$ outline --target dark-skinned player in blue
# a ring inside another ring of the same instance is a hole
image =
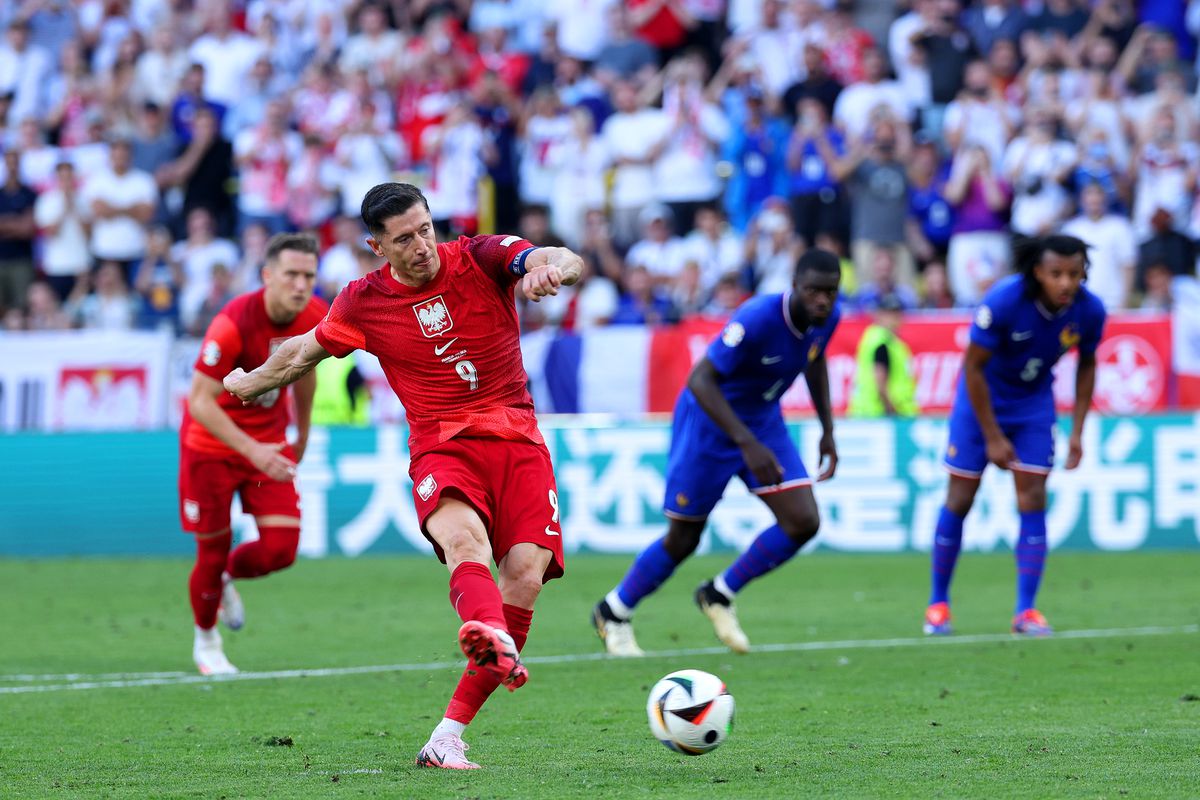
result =
[[[950,475],[946,503],[938,518],[932,554],[931,593],[923,630],[931,636],[952,633],[949,588],[962,539],[964,518],[971,508],[984,470],[989,463],[1013,473],[1021,525],[1015,550],[1017,581],[1012,633],[1028,636],[1047,636],[1053,630],[1035,604],[1046,557],[1046,481],[1054,461],[1055,408],[1051,368],[1073,346],[1079,350],[1067,469],[1077,468],[1082,456],[1082,429],[1092,400],[1096,369],[1095,355],[1106,317],[1102,302],[1084,286],[1087,264],[1087,244],[1066,234],[1014,239],[1015,274],[1002,279],[989,290],[977,309],[951,414],[945,465]]]
[[[769,507],[776,519],[726,571],[695,590],[695,602],[712,623],[719,640],[736,652],[747,652],[750,644],[736,617],[733,601],[741,587],[787,562],[818,532],[819,516],[809,477],[783,416],[779,398],[803,372],[823,431],[818,448],[823,468],[817,480],[830,479],[837,466],[825,349],[841,316],[837,301],[840,280],[840,263],[832,253],[811,249],[797,261],[791,292],[755,297],[740,307],[691,372],[676,405],[667,471],[664,511],[670,522],[665,536],[648,546],[635,560],[622,582],[594,607],[593,622],[610,655],[641,656],[630,622],[636,604],[656,590],[697,547],[709,516],[734,474]]]

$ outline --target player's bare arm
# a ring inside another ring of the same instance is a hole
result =
[[[311,419],[316,386],[316,372],[310,371],[297,380],[293,386],[296,416],[296,438],[292,445],[296,463],[302,461],[306,449],[311,423]]]
[[[773,452],[760,441],[738,416],[722,392],[718,383],[718,373],[712,361],[706,357],[700,360],[691,371],[687,383],[702,409],[741,450],[743,458],[747,466],[763,486],[774,486],[783,480],[783,469]]]
[[[1095,383],[1096,369],[1095,354],[1084,354],[1080,353],[1076,375],[1075,398],[1072,416],[1072,429],[1069,440],[1069,454],[1065,465],[1068,470],[1077,468],[1083,456],[1082,437],[1084,423],[1092,402]]]
[[[322,360],[332,355],[316,340],[314,329],[301,336],[293,337],[283,344],[260,366],[248,373],[239,368],[234,370],[224,378],[224,389],[245,402],[252,400],[269,391],[295,382],[307,374]]]
[[[963,367],[967,392],[970,403],[985,439],[987,455],[990,462],[1003,469],[1008,469],[1011,464],[1017,460],[1014,447],[999,427],[992,404],[990,393],[984,373],[984,368],[991,357],[991,351],[973,343],[968,345]]]
[[[274,481],[289,481],[294,477],[297,464],[280,452],[284,446],[283,442],[268,444],[257,441],[240,429],[219,405],[218,398],[225,389],[217,381],[197,371],[193,375],[188,401],[189,413],[194,420],[202,425],[220,441],[245,458]]]
[[[559,285],[569,286],[576,283],[582,274],[583,262],[581,257],[569,249],[560,247],[540,247],[530,253],[525,263],[526,272],[521,282],[521,291],[528,300],[539,302],[542,296],[556,295]]]
[[[834,438],[827,361],[823,352],[820,357],[809,364],[805,372],[806,381],[815,410],[822,427],[822,435],[819,445],[819,453],[822,466],[817,481],[825,481],[832,477],[836,470],[838,459]]]

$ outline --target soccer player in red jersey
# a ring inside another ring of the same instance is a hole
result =
[[[202,675],[237,673],[225,654],[215,625],[219,614],[226,626],[236,631],[244,622],[243,606],[231,580],[256,577],[291,566],[298,548],[300,523],[299,499],[292,480],[306,445],[316,378],[310,375],[295,386],[297,442],[288,445],[285,432],[289,416],[286,387],[263,394],[247,405],[225,392],[220,380],[234,368],[252,369],[266,361],[272,352],[294,337],[312,330],[328,310],[326,304],[313,296],[318,260],[318,244],[313,236],[302,234],[279,234],[268,242],[262,274],[264,288],[232,299],[208,326],[195,367],[181,434],[179,487],[182,527],[197,538],[197,559],[188,583],[195,624],[193,659]],[[260,538],[231,550],[230,505],[236,491],[245,510],[256,518]]]
[[[442,720],[416,758],[419,766],[460,769],[479,767],[466,758],[462,733],[491,693],[502,683],[511,691],[526,683],[528,673],[518,657],[529,631],[534,603],[544,582],[563,574],[563,554],[557,492],[550,458],[537,424],[521,356],[513,285],[533,302],[579,280],[583,260],[566,248],[537,247],[517,236],[478,236],[437,244],[427,201],[418,188],[407,184],[388,183],[375,186],[362,201],[362,217],[370,234],[367,244],[387,264],[345,287],[316,330],[288,342],[262,366],[248,373],[236,369],[224,379],[227,390],[246,401],[304,376],[322,359],[363,349],[378,356],[388,380],[407,411],[414,500],[423,531],[450,572],[450,601],[462,620],[458,642],[469,661]],[[499,570],[498,586],[489,567],[494,558]]]

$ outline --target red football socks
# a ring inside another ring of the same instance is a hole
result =
[[[205,629],[210,629],[215,625],[222,592],[222,577],[232,540],[232,535],[228,532],[222,535],[204,538],[197,538],[197,558],[189,579],[189,593],[196,626]]]
[[[298,527],[285,527],[265,526],[260,528],[258,540],[241,544],[230,554],[225,568],[234,579],[259,577],[287,567],[294,562],[299,542],[300,531]]]
[[[476,562],[463,562],[453,572],[450,579],[450,601],[456,612],[464,622],[475,620],[503,630],[507,630],[507,624],[504,616],[502,596],[489,568],[484,564]]]
[[[464,724],[469,724],[487,699],[499,685],[499,681],[488,672],[468,667],[463,673],[446,710],[445,717]],[[503,610],[507,625],[507,629],[516,644],[518,651],[522,650],[527,639],[534,611],[503,603]]]

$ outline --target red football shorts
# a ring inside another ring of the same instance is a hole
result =
[[[230,526],[231,505],[235,491],[240,495],[244,512],[255,516],[274,515],[300,518],[299,499],[294,482],[273,481],[240,455],[207,453],[181,446],[179,481],[180,515],[184,532],[204,534],[218,532]],[[282,453],[294,459],[291,447],[285,447]]]
[[[547,581],[564,575],[564,560],[558,499],[550,456],[545,446],[529,442],[471,438],[454,438],[419,456],[410,465],[414,500],[419,520],[427,539],[424,522],[436,508],[443,493],[461,500],[475,508],[488,532],[495,560],[498,564],[514,544],[529,542],[551,551],[553,557],[542,580]],[[438,558],[444,563],[446,558],[440,547],[433,543]]]

